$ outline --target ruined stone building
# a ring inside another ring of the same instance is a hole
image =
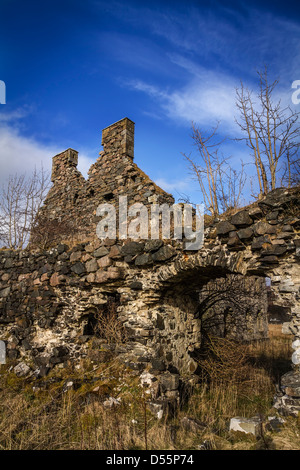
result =
[[[299,262],[300,246],[299,188],[274,190],[259,202],[239,211],[227,220],[216,220],[206,227],[203,247],[196,251],[185,250],[183,240],[169,239],[99,239],[95,231],[100,218],[97,214],[99,204],[108,203],[118,205],[120,195],[127,196],[128,204],[141,203],[150,208],[154,204],[173,204],[174,198],[157,186],[134,164],[134,123],[126,118],[102,130],[103,150],[90,169],[87,181],[77,169],[78,153],[71,148],[53,157],[52,178],[53,185],[37,218],[40,225],[26,250],[0,250],[0,340],[5,342],[7,358],[18,363],[27,363],[37,376],[44,376],[57,365],[76,361],[88,354],[91,339],[96,335],[97,314],[110,315],[112,308],[116,313],[124,338],[101,338],[95,357],[109,347],[125,365],[138,372],[149,371],[159,385],[155,400],[178,398],[181,382],[196,377],[200,366],[199,354],[205,335],[211,333],[244,341],[267,338],[268,332],[266,277],[270,278],[273,308],[285,313],[285,329],[295,336],[291,373],[282,382],[282,394],[275,405],[280,409],[287,408],[294,414],[300,409],[299,387],[293,386],[299,378],[300,352]]]
[[[53,185],[47,196],[40,216],[63,223],[61,231],[62,238],[70,238],[70,235],[78,241],[94,240],[96,236],[96,226],[101,218],[96,216],[96,211],[99,204],[108,203],[112,204],[118,209],[119,196],[127,196],[127,201],[129,206],[135,203],[141,203],[147,206],[153,203],[164,204],[162,203],[173,204],[174,200],[172,196],[161,189],[134,163],[134,123],[126,117],[102,131],[102,144],[103,148],[96,162],[89,169],[87,182],[77,169],[78,159],[78,152],[70,148],[54,157],[52,169],[52,178]]]

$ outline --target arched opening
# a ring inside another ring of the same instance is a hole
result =
[[[249,341],[268,338],[267,299],[267,292],[265,282],[263,277],[234,274],[218,267],[199,267],[179,272],[165,284],[162,293],[160,303],[155,312],[157,336],[156,355],[165,365],[166,369],[183,374],[197,373],[198,367],[198,359],[206,337],[210,335],[231,339],[237,341]]]

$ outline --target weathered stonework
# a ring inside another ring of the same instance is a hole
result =
[[[86,181],[77,169],[78,157],[78,152],[72,149],[68,149],[53,158],[52,172],[52,180],[53,184],[47,196],[40,214],[43,218],[64,223],[67,228],[63,227],[60,234],[56,234],[56,243],[59,236],[62,240],[85,241],[96,238],[96,226],[101,218],[95,214],[99,204],[108,203],[113,204],[118,210],[119,196],[127,196],[128,204],[141,203],[148,206],[155,202],[173,204],[174,200],[172,196],[161,189],[133,162],[134,124],[131,120],[125,118],[103,130],[102,139],[103,150],[97,160],[91,167]]]
[[[36,375],[45,375],[52,367],[85,357],[92,341],[97,340],[99,345],[96,356],[116,353],[125,364],[141,373],[148,371],[159,377],[157,395],[177,399],[181,380],[197,373],[199,351],[204,333],[211,332],[243,340],[267,338],[267,294],[265,278],[270,277],[273,305],[284,309],[288,321],[284,327],[295,336],[293,361],[294,373],[299,375],[300,359],[300,322],[299,299],[300,275],[299,269],[300,249],[299,189],[279,189],[272,192],[263,200],[234,214],[229,220],[215,221],[205,228],[204,246],[198,251],[185,251],[181,240],[99,240],[96,235],[97,216],[96,211],[99,204],[106,201],[117,205],[119,194],[127,195],[129,204],[140,202],[149,206],[154,202],[173,204],[173,198],[155,185],[133,162],[133,142],[134,124],[126,118],[105,129],[102,141],[104,150],[90,170],[88,181],[77,170],[77,151],[70,149],[54,157],[52,174],[53,184],[40,214],[49,219],[76,222],[76,230],[69,243],[61,243],[68,238],[68,233],[61,233],[61,240],[53,240],[53,248],[43,250],[33,246],[23,251],[0,250],[0,339],[6,343],[7,358],[28,363]],[[112,301],[127,341],[105,341],[94,336],[98,313],[108,313]],[[289,376],[289,387],[284,386],[279,408],[286,407],[292,393],[294,402],[300,399],[299,388]]]

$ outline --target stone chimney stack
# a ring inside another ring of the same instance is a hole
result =
[[[77,174],[78,155],[77,151],[70,148],[66,150],[53,157],[52,162],[52,171],[51,180],[53,183],[60,179],[65,179],[73,173],[75,169]]]
[[[127,118],[125,118],[109,126],[102,131],[102,139],[103,153],[107,155],[113,155],[126,156],[134,159],[134,122]]]

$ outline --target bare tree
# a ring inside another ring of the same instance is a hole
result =
[[[230,274],[225,277],[210,280],[207,284],[203,286],[199,292],[199,305],[197,315],[202,319],[201,326],[203,333],[208,332],[226,337],[227,336],[235,336],[242,341],[242,337],[250,337],[255,334],[254,329],[259,326],[260,322],[257,320],[262,320],[260,327],[265,331],[267,323],[267,317],[265,307],[267,293],[264,279],[258,277],[246,278],[242,275]],[[250,324],[257,325],[252,331],[249,331]]]
[[[183,154],[184,158],[188,161],[192,175],[196,179],[199,184],[203,199],[205,210],[214,216],[218,216],[221,211],[226,211],[239,206],[243,188],[245,184],[246,180],[243,163],[240,170],[234,170],[228,163],[229,158],[220,157],[220,148],[222,141],[216,141],[217,125],[209,135],[205,134],[192,122],[192,138],[198,151],[197,158],[195,158],[190,155]]]
[[[296,155],[294,159],[291,160],[291,159],[288,153],[287,156],[287,160],[284,165],[284,168],[283,173],[281,179],[281,184],[283,185],[287,185],[288,187],[292,186],[296,186],[300,185],[300,155]]]
[[[256,170],[259,187],[259,196],[261,197],[277,187],[279,180],[281,185],[285,179],[287,185],[291,186],[299,169],[299,147],[300,127],[298,123],[299,113],[292,110],[289,106],[283,107],[280,100],[274,101],[274,91],[279,82],[275,80],[270,84],[266,66],[263,72],[258,72],[259,80],[259,91],[255,101],[253,97],[253,93],[241,83],[241,87],[236,90],[236,105],[239,111],[239,117],[236,121],[242,131],[245,135],[244,139],[251,150]]]
[[[59,241],[64,241],[67,239],[73,243],[76,232],[76,221],[72,221],[55,219],[51,219],[39,212],[32,223],[30,233],[29,247],[35,247],[41,249],[47,249],[58,244]]]
[[[217,189],[218,197],[220,202],[219,205],[223,213],[224,212],[229,212],[234,210],[239,207],[243,201],[242,200],[243,189],[246,183],[247,177],[245,171],[245,163],[241,161],[241,165],[239,170],[233,168],[227,164],[219,167],[218,184],[218,191]]]
[[[41,167],[39,171],[35,169],[31,175],[27,177],[26,174],[20,174],[10,175],[5,183],[0,190],[0,244],[9,248],[16,249],[21,249],[25,247],[29,240],[30,232],[37,214],[50,187],[50,174]]]

